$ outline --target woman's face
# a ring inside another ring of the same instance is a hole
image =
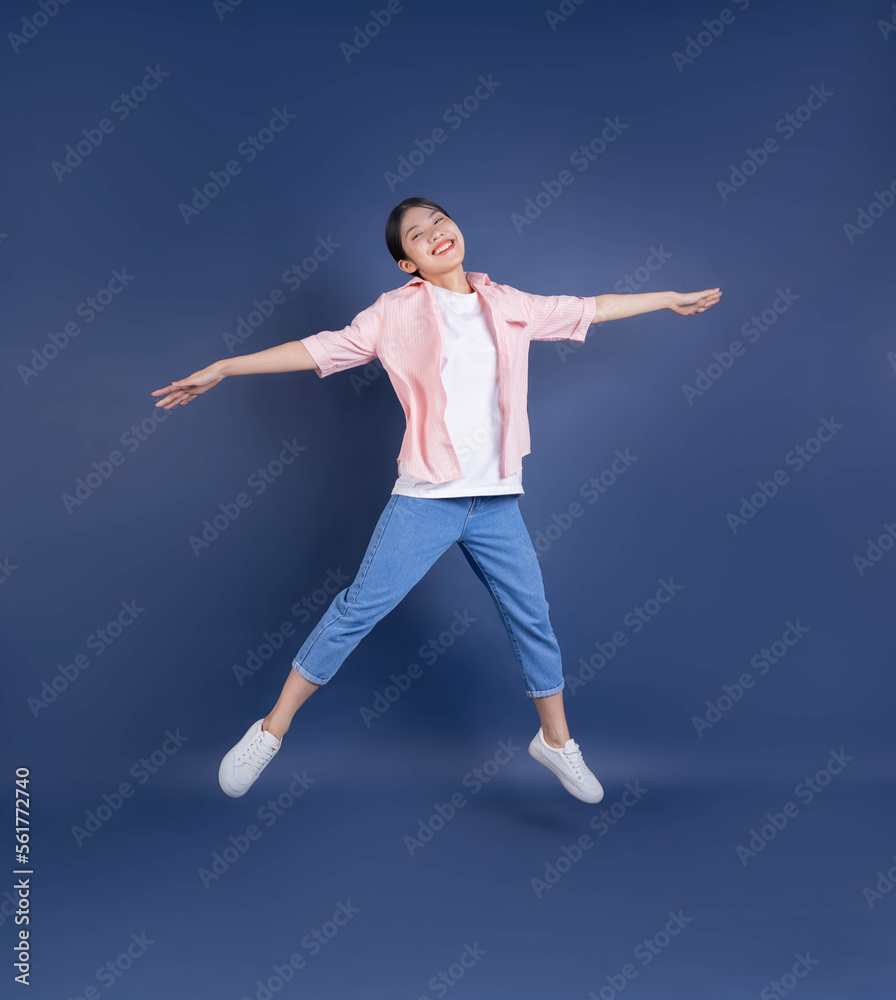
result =
[[[404,213],[401,224],[402,246],[406,257],[398,265],[410,275],[417,269],[423,277],[442,276],[462,266],[464,255],[464,240],[458,226],[443,213],[428,206],[415,206]]]

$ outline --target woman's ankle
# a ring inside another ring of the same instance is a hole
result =
[[[563,733],[557,733],[556,731],[546,732],[542,727],[542,733],[546,743],[553,748],[557,749],[564,748],[566,741],[570,738],[568,735],[564,736]]]
[[[289,723],[284,724],[272,716],[267,716],[262,723],[262,730],[270,733],[278,739],[282,739],[289,728]]]

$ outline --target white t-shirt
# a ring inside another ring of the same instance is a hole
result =
[[[502,424],[500,407],[496,343],[491,324],[477,292],[458,293],[435,286],[444,328],[441,375],[447,398],[445,421],[463,473],[461,477],[442,484],[434,484],[409,475],[399,462],[399,476],[391,493],[422,497],[451,497],[507,494],[522,494],[521,470],[507,477],[500,476],[500,463]]]

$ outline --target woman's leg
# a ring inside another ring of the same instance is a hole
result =
[[[562,691],[554,695],[542,698],[533,699],[541,721],[541,726],[545,740],[550,746],[561,749],[570,738],[563,705],[563,696]]]
[[[542,725],[529,745],[529,754],[555,774],[568,792],[584,802],[595,803],[602,800],[604,791],[599,781],[587,766],[576,742],[570,740],[562,700],[564,681],[559,647],[550,622],[540,566],[514,495],[482,497],[482,503],[471,511],[459,543],[471,566],[489,590],[502,617],[525,681],[527,694],[534,700]]]
[[[264,719],[262,728],[280,739],[288,729],[295,713],[313,693],[330,680],[350,653],[379,620],[394,608],[456,539],[463,525],[470,501],[463,498],[418,498],[392,494],[375,527],[360,567],[352,584],[337,594],[294,658],[293,665],[276,704]]]
[[[290,670],[290,674],[284,685],[277,703],[269,714],[265,717],[262,728],[281,739],[288,729],[296,712],[320,686],[309,682],[295,670]],[[551,746],[558,748],[563,747],[570,738],[563,703],[562,691],[550,696],[533,699],[539,717],[546,742]]]
[[[545,739],[551,746],[561,749],[570,738],[563,705],[562,690],[564,686],[560,650],[549,619],[549,605],[545,596],[540,565],[521,515],[516,494],[478,498],[479,503],[469,517],[459,544],[468,562],[489,591],[499,611],[515,652],[526,686],[527,695],[533,699],[540,718]]]
[[[284,685],[277,703],[263,721],[262,729],[281,739],[289,728],[295,713],[313,693],[319,689],[320,685],[316,685],[305,679],[295,669],[290,669],[289,676]]]

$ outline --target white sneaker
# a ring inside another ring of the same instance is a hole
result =
[[[263,719],[259,719],[249,729],[243,737],[222,759],[219,769],[219,785],[228,796],[236,798],[245,794],[280,748],[281,741],[267,731],[262,729]]]
[[[584,762],[579,746],[573,739],[568,740],[563,748],[555,748],[546,744],[541,727],[529,745],[530,755],[555,773],[567,791],[582,801],[590,803],[600,802],[604,796],[604,790],[598,780]]]

